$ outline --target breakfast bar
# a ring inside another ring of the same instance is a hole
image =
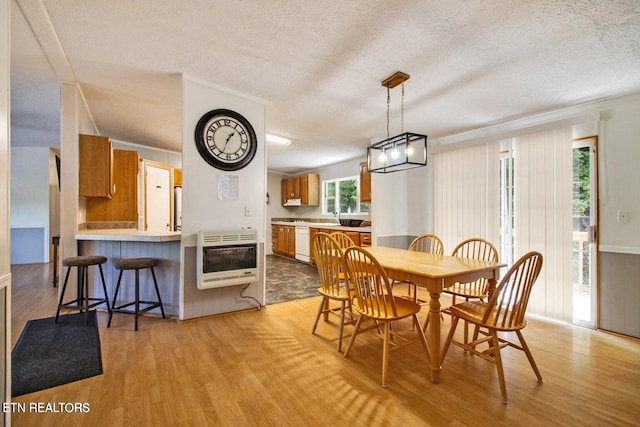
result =
[[[99,255],[106,256],[108,260],[104,267],[105,279],[110,298],[112,298],[115,289],[118,273],[113,264],[114,260],[126,258],[139,258],[143,257],[156,258],[160,260],[155,272],[166,315],[177,317],[179,313],[180,261],[181,232],[149,232],[132,229],[101,229],[99,230],[79,230],[75,236],[78,243],[78,255]],[[147,299],[155,297],[152,279],[145,274],[141,274],[141,299]],[[133,286],[122,288],[118,298],[133,300]],[[160,309],[155,309],[149,312],[160,316]]]

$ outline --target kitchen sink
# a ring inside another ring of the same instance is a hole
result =
[[[363,220],[357,219],[340,219],[340,225],[345,226],[354,227],[358,227],[362,224]]]

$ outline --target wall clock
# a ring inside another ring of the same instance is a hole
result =
[[[235,171],[243,168],[251,162],[257,150],[257,139],[254,129],[247,119],[237,112],[226,109],[217,109],[208,112],[199,119],[195,129],[195,142],[198,150],[203,159],[216,168],[226,171]]]

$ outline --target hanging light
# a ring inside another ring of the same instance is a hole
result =
[[[367,166],[369,172],[380,173],[387,173],[404,170],[427,165],[427,135],[423,135],[409,132],[404,132],[404,82],[410,78],[409,75],[399,71],[382,81],[382,86],[387,87],[387,138],[382,141],[371,144],[367,149]],[[400,85],[402,88],[401,111],[401,133],[393,137],[389,136],[390,89]]]

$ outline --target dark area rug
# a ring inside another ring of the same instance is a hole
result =
[[[266,262],[266,305],[311,297],[319,295],[317,290],[320,285],[317,269],[314,265],[304,263],[274,255],[268,255]]]
[[[12,393],[13,397],[53,387],[98,375],[103,374],[100,343],[96,312],[91,310],[87,326],[84,323],[85,317],[84,313],[79,313],[59,316],[58,323],[54,325],[54,318],[31,320],[27,322],[12,352]]]

